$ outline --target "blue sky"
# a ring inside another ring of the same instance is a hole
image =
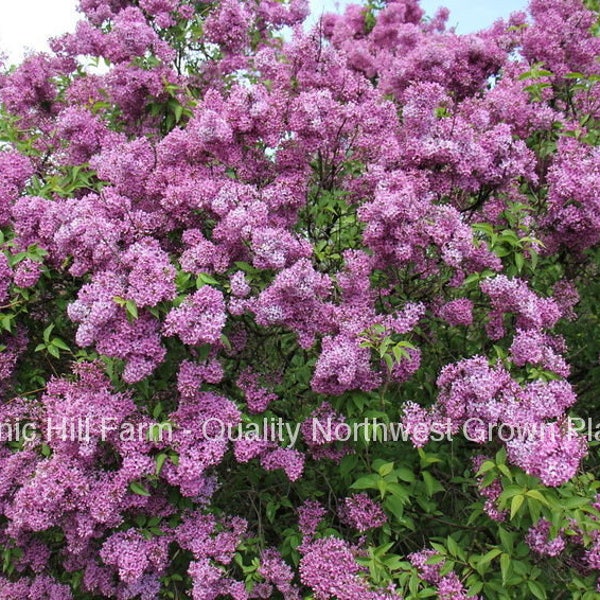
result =
[[[26,49],[42,50],[46,48],[46,40],[50,37],[73,29],[78,16],[75,10],[78,0],[19,0],[15,2],[8,0],[0,0],[0,49],[8,53],[11,61],[19,60]],[[466,33],[476,31],[489,25],[496,19],[507,16],[515,10],[522,10],[527,4],[526,0],[447,0],[422,0],[421,4],[428,14],[432,15],[441,4],[447,6],[451,12],[449,23],[457,26],[458,33]],[[337,2],[333,0],[310,0],[313,13],[318,14],[322,12],[335,10]],[[343,7],[349,0],[340,0],[339,4]]]
[[[528,2],[521,0],[473,0],[421,0],[421,5],[428,14],[433,15],[439,6],[443,5],[450,9],[449,26],[457,26],[458,33],[467,33],[477,31],[490,25],[499,18],[505,18],[513,12],[526,9]]]
[[[527,0],[469,0],[421,0],[420,4],[427,14],[432,16],[440,6],[446,6],[450,11],[449,26],[457,26],[458,33],[468,33],[477,31],[490,25],[496,20],[507,16],[511,13],[518,10],[526,10]],[[310,0],[312,11],[316,13],[335,11],[337,6],[343,8],[346,4],[355,3],[348,0]]]

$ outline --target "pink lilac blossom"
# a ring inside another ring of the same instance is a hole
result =
[[[203,383],[219,384],[222,379],[224,374],[222,365],[215,359],[210,359],[203,363],[198,363],[184,359],[180,365],[177,377],[177,388],[182,396],[193,397],[197,391],[199,391]]]
[[[303,546],[299,570],[301,581],[313,589],[316,600],[375,600],[381,598],[393,598],[394,594],[383,594],[370,590],[366,582],[361,576],[362,569],[356,561],[352,549],[347,542],[337,538],[328,537],[315,540]]]
[[[28,178],[32,176],[34,171],[33,166],[29,158],[17,152],[0,152],[0,225],[5,226],[9,221],[10,209],[12,204],[18,197],[25,186]]]
[[[214,344],[220,341],[223,328],[226,320],[225,307],[223,295],[220,291],[210,286],[205,286],[185,299],[180,307],[172,309],[165,319],[164,332],[167,336],[178,335],[182,342],[189,345]]]
[[[497,502],[503,490],[502,485],[499,479],[494,479],[489,485],[483,486],[483,481],[484,477],[483,475],[478,478],[478,489],[480,494],[485,500],[483,508],[486,514],[493,520],[499,522],[503,522],[508,516],[508,511],[498,509]],[[474,470],[478,471],[487,457],[480,455],[473,459]]]
[[[322,332],[323,324],[328,322],[329,312],[328,307],[325,301],[329,296],[331,291],[331,282],[328,276],[317,272],[307,259],[300,259],[292,266],[280,271],[271,285],[259,295],[253,307],[257,323],[264,326],[277,325],[285,325],[297,333],[300,345],[305,348],[310,347],[314,342],[317,331]]]
[[[600,569],[600,538],[595,530],[592,534],[592,543],[590,548],[585,551],[584,555],[584,559],[587,566],[592,569]]]
[[[417,568],[421,577],[427,582],[435,585],[437,589],[438,597],[444,600],[478,600],[477,596],[468,596],[466,590],[454,571],[444,575],[440,574],[445,563],[444,560],[432,564],[428,564],[429,560],[439,555],[433,550],[424,549],[424,550],[410,554],[408,557],[411,564]]]
[[[292,448],[277,448],[269,451],[262,455],[260,461],[262,467],[266,470],[270,471],[279,469],[283,470],[290,481],[297,481],[301,476],[304,470],[305,456],[299,451]]]
[[[412,402],[405,405],[403,422],[414,444],[419,447],[427,443],[432,432],[437,431],[437,423],[446,423],[450,432],[456,433],[462,430],[469,440],[483,444],[498,435],[505,444],[510,460],[530,474],[539,477],[545,485],[557,486],[573,477],[587,451],[585,440],[573,430],[563,418],[566,409],[575,402],[575,395],[571,386],[564,379],[547,382],[534,381],[526,385],[518,384],[501,364],[491,368],[484,357],[474,357],[443,368],[437,380],[439,391],[437,403],[426,409]]]
[[[276,549],[269,548],[263,551],[261,555],[261,563],[258,570],[261,576],[267,581],[273,584],[287,600],[300,600],[301,596],[297,586],[293,585],[292,581],[294,577],[292,569],[285,563]]]
[[[119,139],[117,135],[110,131],[105,124],[88,110],[75,106],[65,108],[60,114],[57,121],[57,134],[68,143],[65,155],[66,164],[78,165],[89,162],[92,157],[101,150],[104,145]],[[80,27],[82,22],[77,26]]]
[[[363,204],[359,210],[359,216],[366,224],[363,237],[365,244],[371,248],[377,258],[377,266],[414,264],[417,272],[428,273],[433,267],[429,249],[435,248],[441,260],[453,269],[470,270],[472,263],[497,269],[499,265],[497,258],[478,248],[474,242],[472,231],[461,219],[459,212],[449,206],[432,205],[432,194],[422,176],[396,173],[377,189],[374,201]]]
[[[538,332],[517,329],[510,350],[510,357],[514,364],[518,366],[523,366],[527,364],[538,365],[555,373],[563,377],[568,377],[570,373],[570,368],[561,354],[565,349],[560,339]]]
[[[550,298],[542,298],[538,296],[530,289],[525,281],[518,279],[510,279],[503,274],[484,280],[480,285],[482,291],[491,298],[492,309],[491,316],[501,316],[506,313],[514,313],[517,317],[516,326],[525,330],[534,329],[549,328],[555,325],[561,315],[560,309],[554,300]],[[491,339],[499,339],[494,334]],[[503,337],[503,332],[498,336]]]
[[[27,288],[35,286],[42,274],[43,266],[39,261],[27,258],[18,263],[15,269],[13,279],[16,286],[23,288]]]
[[[430,559],[437,556],[436,550],[425,549],[424,550],[412,553],[407,556],[411,564],[418,569],[420,575],[427,583],[438,583],[441,577],[440,572],[444,563],[440,562],[429,564]]]
[[[433,419],[429,411],[414,402],[406,402],[402,408],[402,423],[410,438],[414,446],[419,448],[422,447],[429,441],[434,425]]]
[[[126,297],[126,288],[124,278],[112,272],[105,272],[98,275],[93,282],[82,286],[77,300],[69,305],[67,311],[72,321],[79,324],[76,335],[76,342],[81,346],[95,345],[100,352],[126,361],[124,376],[127,382],[139,381],[148,375],[163,359],[166,352],[160,341],[157,322],[150,314],[142,314],[133,322],[127,319],[124,308],[120,307],[115,299]]]
[[[547,253],[556,251],[563,245],[579,253],[600,241],[600,228],[598,196],[597,191],[600,185],[599,154],[596,149],[571,139],[566,138],[559,143],[557,156],[548,174],[549,189],[548,198],[548,211],[543,223],[546,233],[544,240],[547,247],[543,250]]]
[[[12,282],[13,276],[13,272],[10,266],[7,256],[2,252],[0,252],[0,302],[4,302],[8,299],[9,295],[9,289]]]
[[[48,598],[52,600],[72,600],[73,596],[71,591],[67,585],[59,583],[52,578],[46,575],[40,575],[32,579],[23,578],[18,582],[12,582],[0,577],[0,591],[6,600],[32,600],[40,598]]]
[[[457,299],[444,304],[439,311],[440,316],[451,325],[456,326],[462,325],[467,327],[473,323],[473,301],[466,299]]]
[[[367,391],[375,388],[379,383],[380,379],[377,373],[372,370],[370,362],[371,358],[369,349],[361,346],[359,339],[340,335],[333,337],[328,336],[322,339],[321,353],[317,362],[311,382],[312,389],[316,392],[323,394],[338,395],[352,389],[360,389]]]
[[[554,488],[572,478],[576,473],[583,458],[587,453],[587,444],[582,436],[570,430],[568,424],[562,426],[556,423],[550,423],[523,441],[510,440],[507,444],[508,456],[510,460],[530,474],[539,477],[543,484]]]
[[[245,275],[243,271],[236,271],[230,279],[230,284],[231,292],[234,296],[242,298],[247,296],[251,293],[251,288],[249,284],[246,279]]]
[[[168,559],[168,546],[171,539],[167,536],[160,536],[147,540],[138,531],[131,530],[123,532],[115,533],[103,544],[100,555],[105,564],[117,566],[121,581],[130,584],[138,582],[143,576],[145,572],[150,566],[159,571],[166,567]]]
[[[372,500],[364,493],[359,493],[344,499],[342,507],[340,510],[340,518],[347,523],[361,532],[382,526],[387,520],[384,512],[381,506]]]
[[[566,542],[561,532],[550,540],[550,535],[551,523],[545,519],[540,519],[535,525],[531,527],[525,539],[529,547],[537,553],[541,555],[552,557],[556,556],[562,553],[566,546]]]
[[[457,573],[451,573],[442,577],[437,585],[438,596],[440,600],[478,600],[478,597],[468,595],[466,590],[456,574]]]
[[[178,485],[183,496],[196,497],[202,493],[210,479],[209,469],[221,462],[228,448],[227,428],[233,428],[240,424],[241,413],[229,399],[214,393],[200,391],[191,396],[183,396],[176,411],[170,414],[169,421],[174,424],[173,445],[179,456],[177,464],[166,464],[162,472],[166,480],[172,485]]]
[[[157,241],[153,239],[145,239],[132,245],[122,256],[123,264],[128,270],[128,283],[127,298],[133,300],[138,307],[153,306],[164,300],[172,300],[176,295],[175,281],[175,269],[169,260],[168,254],[161,249]]]
[[[316,500],[309,499],[304,501],[302,505],[298,507],[298,524],[301,533],[305,539],[309,540],[315,535],[318,526],[322,521],[326,513],[324,507]]]
[[[114,266],[120,244],[125,234],[124,220],[129,221],[130,203],[123,202],[124,198],[107,191],[101,195],[89,194],[80,199],[67,201],[58,205],[51,203],[39,206],[41,223],[46,231],[52,226],[52,230],[45,235],[43,231],[34,240],[48,250],[57,262],[73,258],[69,270],[72,275],[81,276],[93,270],[98,271],[105,267]]]
[[[402,356],[400,360],[395,362],[390,374],[391,378],[396,382],[401,383],[409,380],[419,369],[421,365],[421,360],[422,354],[420,348],[407,348],[406,350],[407,356]]]
[[[261,384],[260,379],[260,375],[248,368],[240,374],[236,382],[237,386],[243,392],[248,408],[251,413],[261,413],[265,411],[271,403],[277,400],[277,395],[270,391]]]
[[[345,455],[354,452],[349,444],[344,443],[346,434],[345,417],[333,409],[329,403],[324,402],[310,414],[308,418],[301,424],[300,431],[305,442],[308,447],[308,451],[311,457],[316,460],[327,459],[339,462]]]

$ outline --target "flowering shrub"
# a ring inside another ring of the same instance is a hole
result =
[[[77,31],[52,40],[50,54],[34,54],[0,74],[0,598],[41,600],[274,598],[327,600],[597,598],[600,590],[600,481],[596,478],[600,376],[600,11],[597,0],[532,0],[529,9],[476,34],[459,36],[448,25],[448,10],[427,18],[416,0],[371,0],[307,26],[307,0],[81,0]]]

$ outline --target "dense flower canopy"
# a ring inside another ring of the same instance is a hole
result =
[[[0,597],[6,600],[131,598],[377,600],[404,598],[594,598],[600,570],[600,533],[595,426],[600,385],[600,65],[599,8],[594,0],[531,0],[528,13],[516,13],[476,34],[460,35],[447,27],[448,10],[426,17],[417,0],[371,0],[306,26],[307,0],[80,0],[81,19],[75,32],[52,40],[50,54],[35,54],[0,73],[0,540],[3,551]]]

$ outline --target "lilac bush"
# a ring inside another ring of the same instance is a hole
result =
[[[600,592],[600,481],[596,478],[600,376],[600,7],[597,0],[532,0],[529,8],[474,34],[457,35],[445,8],[428,17],[415,0],[370,0],[309,24],[307,0],[80,0],[77,30],[52,40],[50,53],[33,54],[0,72],[0,540],[1,552],[0,599],[34,600],[275,598],[327,600],[596,598]]]

